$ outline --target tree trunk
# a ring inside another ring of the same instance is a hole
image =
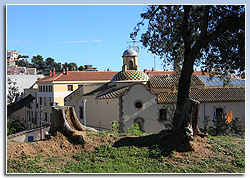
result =
[[[7,116],[8,118],[11,114],[20,109],[29,103],[36,98],[34,97],[30,94],[24,98],[23,97],[20,101],[16,102],[13,103],[8,105],[7,108]]]
[[[189,140],[192,140],[194,135],[199,135],[203,136],[205,135],[201,133],[198,128],[198,122],[199,102],[194,100],[189,99],[189,95],[191,78],[193,71],[193,66],[195,58],[195,55],[190,51],[186,58],[185,58],[179,81],[178,93],[176,109],[173,120],[173,125],[175,128],[175,130],[180,129],[184,131],[184,135],[188,135],[186,136],[189,137]],[[193,52],[197,52],[200,50],[198,49],[194,50],[193,51]]]
[[[75,113],[74,107],[70,106],[52,106],[52,117],[51,124],[49,132],[50,135],[53,135],[58,131],[62,133],[69,138],[79,141],[84,141],[84,134],[83,132],[89,131],[98,132],[98,131],[92,128],[88,127],[82,125],[78,119]]]

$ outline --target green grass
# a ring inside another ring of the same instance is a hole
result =
[[[245,173],[245,143],[244,139],[240,139],[224,136],[218,137],[210,137],[208,141],[209,149],[217,155],[209,158],[201,158],[200,155],[193,152],[182,153],[182,158],[178,157],[175,157],[173,153],[166,153],[157,145],[153,145],[146,147],[140,147],[129,145],[118,147],[114,147],[109,144],[104,144],[106,145],[96,147],[94,151],[89,151],[85,153],[75,154],[67,154],[56,157],[45,157],[41,152],[34,157],[23,153],[22,154],[19,159],[14,159],[8,160],[7,167],[7,172],[10,173]]]

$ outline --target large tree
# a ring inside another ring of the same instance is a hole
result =
[[[142,26],[147,26],[146,32],[141,32],[141,39],[142,45],[154,54],[160,56],[166,64],[179,65],[181,69],[178,90],[177,104],[175,113],[173,123],[176,128],[185,128],[187,119],[180,118],[186,113],[185,103],[189,96],[190,82],[191,77],[195,65],[200,66],[202,70],[210,72],[215,71],[219,74],[226,76],[233,73],[236,74],[244,75],[245,67],[245,5],[218,5],[214,6],[210,5],[182,5],[172,5],[166,6],[162,5],[160,6],[148,6],[146,12],[141,14],[142,21],[137,24],[134,30],[131,34],[131,38],[135,39],[140,32]]]
[[[40,55],[36,55],[38,56],[33,56],[33,58],[31,60],[35,68],[36,66],[37,70],[42,71],[47,67],[47,65],[45,61],[44,61],[42,56]]]
[[[52,68],[57,66],[57,64],[53,58],[49,57],[45,60],[45,61],[48,68]]]

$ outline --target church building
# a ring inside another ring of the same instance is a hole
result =
[[[119,132],[126,132],[128,127],[132,125],[138,124],[142,132],[151,133],[156,133],[166,128],[173,115],[174,110],[177,97],[178,78],[173,74],[149,75],[139,70],[138,60],[138,56],[136,51],[132,49],[126,49],[122,56],[123,62],[122,71],[116,73],[110,81],[99,86],[87,93],[83,93],[84,86],[76,90],[64,98],[64,105],[68,106],[81,107],[81,111],[76,111],[76,115],[77,115],[82,124],[103,130],[110,130],[112,127],[112,123],[116,122],[119,126]],[[202,80],[195,74],[192,74],[192,88],[190,92],[190,98],[191,98],[201,101],[201,106],[199,114],[200,127],[204,126],[205,117],[209,116],[212,118],[218,107],[226,114],[228,114],[230,109],[234,109],[233,118],[238,116],[244,124],[245,118],[244,104],[245,100],[245,87],[230,87],[226,88],[222,87],[214,87],[210,88],[206,87]]]

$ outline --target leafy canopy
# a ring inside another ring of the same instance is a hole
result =
[[[142,21],[137,24],[133,32],[130,35],[134,40],[143,26],[147,26],[146,32],[141,33],[141,39],[142,45],[154,54],[158,55],[163,61],[165,65],[173,65],[175,69],[178,65],[183,66],[183,62],[185,58],[185,53],[188,54],[200,42],[197,55],[194,62],[194,65],[200,66],[203,71],[216,71],[221,74],[227,74],[232,73],[244,75],[245,69],[245,6],[241,5],[233,5],[229,6],[225,5],[208,6],[198,5],[193,6],[172,5],[168,6],[148,6],[146,12],[141,14]]]

